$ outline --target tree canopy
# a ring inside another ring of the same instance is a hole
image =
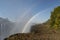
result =
[[[52,13],[51,11],[50,23],[51,26],[49,27],[52,27],[54,29],[60,29],[60,6],[56,7],[53,11]]]

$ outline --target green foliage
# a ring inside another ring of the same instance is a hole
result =
[[[54,29],[60,29],[60,6],[56,7],[58,8],[55,8],[53,12],[51,12],[50,23],[51,26],[49,27],[52,27]]]

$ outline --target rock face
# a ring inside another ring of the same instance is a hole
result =
[[[24,34],[19,33],[17,34],[12,35],[7,38],[3,39],[6,40],[60,40],[60,33],[50,34],[52,33],[48,34],[50,33],[44,34],[38,34],[40,33],[34,34],[30,33]]]
[[[10,36],[4,39],[5,40],[60,40],[60,29],[59,31],[60,25],[60,6],[56,8],[55,8],[53,13],[51,14],[51,18],[49,19],[50,20],[42,24],[37,24],[32,26],[31,28],[31,32],[29,33],[18,33]],[[54,20],[54,18],[55,18],[55,19]],[[57,31],[57,29],[58,29],[58,30]]]

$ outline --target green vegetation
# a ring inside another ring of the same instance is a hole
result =
[[[59,29],[60,29],[60,6],[56,7],[58,8],[55,8],[53,12],[51,12],[50,23],[51,26],[49,26],[56,30]]]

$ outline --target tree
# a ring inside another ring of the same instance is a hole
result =
[[[60,6],[59,6],[55,8],[53,12],[51,12],[50,23],[51,26],[50,27],[56,30],[59,29],[60,29]]]

